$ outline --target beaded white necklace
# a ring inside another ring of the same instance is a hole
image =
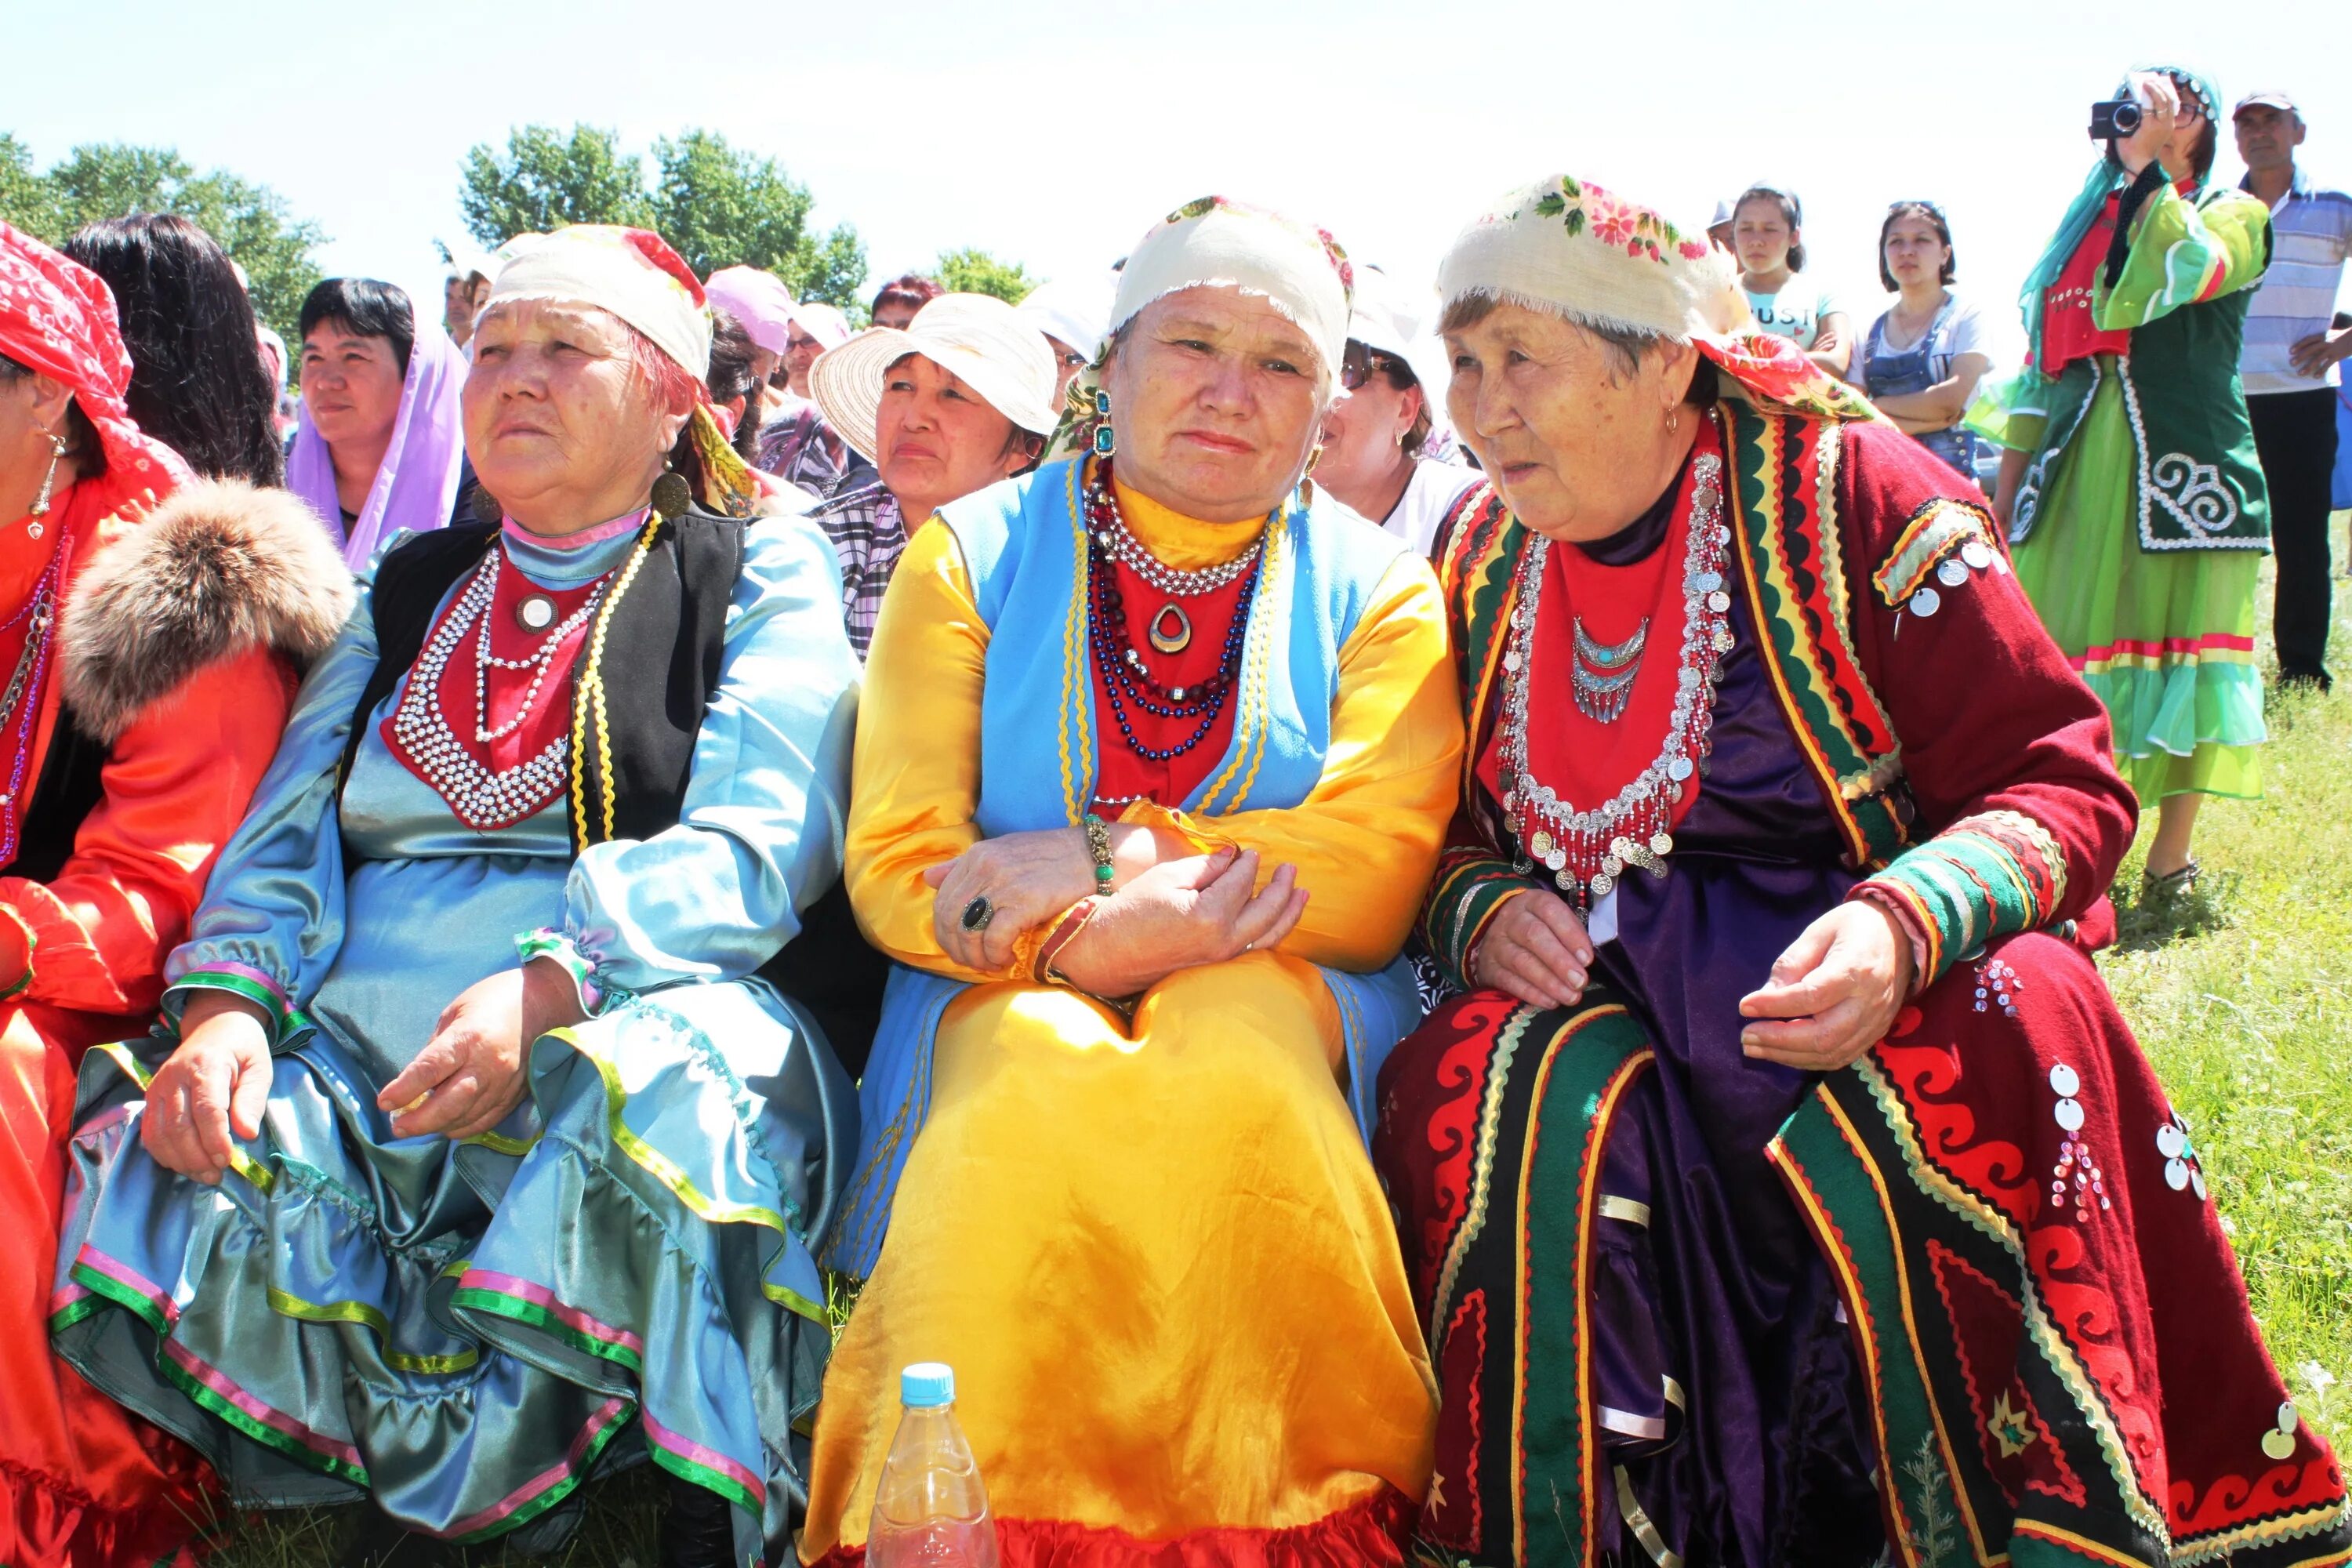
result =
[[[394,720],[394,735],[459,818],[477,829],[499,829],[524,820],[561,793],[568,780],[570,734],[560,733],[537,753],[512,769],[490,769],[467,751],[444,713],[439,698],[440,681],[450,659],[478,626],[475,726],[477,742],[487,743],[517,731],[536,708],[542,686],[564,637],[593,617],[611,582],[608,574],[579,609],[551,631],[534,655],[518,660],[496,659],[488,652],[489,623],[504,551],[495,547],[475,573],[416,660]],[[533,676],[513,721],[493,730],[488,720],[487,668],[492,665],[506,670],[533,669]]]

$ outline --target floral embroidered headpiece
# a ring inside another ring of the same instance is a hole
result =
[[[1760,331],[1748,310],[1731,256],[1708,243],[1702,226],[1683,226],[1591,183],[1559,174],[1510,194],[1462,230],[1439,268],[1439,290],[1446,305],[1477,295],[1544,311],[1586,326],[1628,329],[1692,344],[1755,398],[1816,416],[1851,419],[1876,417],[1865,398],[1818,367],[1790,341]]]

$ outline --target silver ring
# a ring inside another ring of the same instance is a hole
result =
[[[964,931],[976,933],[982,931],[991,923],[995,914],[994,907],[985,896],[976,896],[965,906],[960,916],[960,922]]]

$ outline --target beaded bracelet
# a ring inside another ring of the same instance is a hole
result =
[[[1115,874],[1112,859],[1112,849],[1107,825],[1092,812],[1083,817],[1081,824],[1094,864],[1094,873],[1097,893],[1108,895]]]

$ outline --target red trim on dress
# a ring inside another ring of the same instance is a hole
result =
[[[1065,1521],[1000,1519],[996,1524],[1002,1568],[1396,1568],[1405,1561],[1402,1544],[1418,1509],[1401,1492],[1384,1482],[1375,1495],[1309,1524],[1281,1529],[1206,1528],[1165,1541],[1143,1541],[1116,1527],[1093,1527]],[[867,1551],[860,1545],[836,1547],[817,1560],[812,1568],[864,1568]]]

